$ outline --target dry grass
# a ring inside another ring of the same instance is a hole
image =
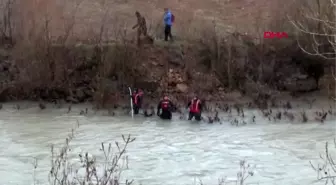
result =
[[[37,30],[44,26],[45,19],[49,19],[50,33],[53,36],[58,36],[63,34],[67,28],[67,24],[71,24],[69,20],[74,19],[76,24],[73,29],[72,36],[80,40],[86,39],[91,36],[93,32],[99,31],[103,15],[108,11],[104,25],[108,30],[125,29],[131,36],[131,26],[135,21],[134,11],[138,10],[146,17],[152,31],[157,31],[157,25],[161,23],[163,11],[163,7],[169,7],[174,13],[176,17],[176,21],[174,28],[178,35],[188,34],[195,29],[200,29],[200,26],[216,21],[224,31],[235,29],[239,24],[240,31],[249,32],[253,26],[254,19],[258,16],[266,21],[270,13],[271,7],[276,5],[267,1],[240,0],[238,1],[219,1],[215,0],[206,2],[189,0],[164,2],[160,1],[143,1],[145,0],[133,1],[122,0],[114,1],[108,1],[104,0],[98,1],[79,0],[61,1],[41,1],[29,0],[25,1],[16,1],[15,16],[21,23],[19,28],[25,28],[21,34],[25,37],[30,37],[32,29]],[[112,30],[108,35],[110,39],[115,36]]]
[[[258,81],[263,84],[271,84],[277,80],[273,72],[278,66],[271,56],[275,49],[278,53],[296,50],[291,48],[296,40],[292,38],[281,41],[267,41],[262,37],[264,31],[285,31],[292,35],[294,28],[285,16],[292,13],[296,10],[291,1],[284,5],[277,1],[236,0],[232,1],[197,1],[185,0],[164,2],[160,1],[130,1],[126,0],[110,1],[105,0],[97,1],[80,0],[60,1],[43,1],[31,0],[27,1],[9,0],[1,0],[4,15],[11,22],[5,21],[1,23],[9,25],[3,32],[2,38],[8,38],[12,40],[14,49],[11,50],[13,58],[20,71],[17,87],[21,92],[28,92],[37,87],[53,86],[53,88],[64,86],[63,91],[67,92],[74,88],[74,83],[68,76],[75,70],[89,61],[95,61],[94,76],[89,77],[94,81],[97,92],[93,98],[104,103],[106,98],[104,94],[103,80],[115,75],[122,85],[131,84],[137,76],[125,76],[128,71],[135,73],[136,64],[144,51],[134,47],[135,30],[130,29],[135,22],[134,12],[138,9],[147,19],[149,33],[156,38],[162,37],[162,15],[164,7],[169,7],[176,17],[176,22],[173,28],[175,37],[178,41],[174,44],[182,51],[182,45],[186,46],[199,53],[184,57],[186,65],[183,70],[186,76],[192,70],[188,69],[200,65],[192,62],[202,60],[227,89],[242,89],[246,80]],[[94,49],[87,53],[93,53],[85,59],[78,58],[71,49],[84,44],[92,45]],[[12,2],[10,14],[6,14],[9,6],[5,6],[7,2]],[[102,45],[115,43],[115,48],[106,47]],[[296,20],[302,20],[300,16],[296,15]],[[55,44],[60,47],[55,52]],[[166,49],[174,45],[162,46]],[[187,57],[193,58],[187,61]]]

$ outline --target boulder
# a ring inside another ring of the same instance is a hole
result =
[[[186,93],[188,92],[188,86],[186,84],[182,83],[179,84],[178,85],[177,83],[176,88],[179,92]]]
[[[107,78],[106,78],[104,79],[103,79],[102,83],[104,91],[111,92],[116,92],[118,89],[118,82]]]
[[[84,92],[84,89],[80,88],[82,89],[77,89],[76,92],[76,97],[79,101],[83,101],[84,100],[86,96]]]
[[[93,97],[94,91],[95,90],[87,88],[82,91],[84,92],[86,96]]]
[[[158,82],[154,81],[147,81],[143,80],[145,81],[140,81],[136,82],[136,85],[137,87],[149,92],[153,92],[157,91],[157,90],[160,85]]]
[[[316,82],[313,78],[309,78],[307,79],[288,79],[284,82],[284,86],[286,90],[293,92],[308,92],[313,90],[316,89]]]
[[[173,86],[174,87],[178,84],[180,84],[184,83],[184,80],[181,74],[179,73],[181,72],[175,71],[177,70],[170,69],[168,75],[168,82],[169,86]]]
[[[180,47],[176,48],[169,48],[169,53],[170,53],[167,57],[168,62],[173,65],[177,67],[183,66],[185,65],[183,59],[183,54]]]
[[[67,102],[75,103],[79,103],[78,99],[75,98],[71,96],[68,96],[66,99]]]
[[[292,92],[308,92],[313,90],[316,89],[316,84],[317,86],[315,79],[311,78],[306,77],[308,76],[301,75],[297,75],[290,78],[288,78],[284,81],[283,85],[285,90]]]

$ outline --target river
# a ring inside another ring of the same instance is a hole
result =
[[[100,142],[113,142],[121,139],[121,134],[130,134],[136,138],[135,142],[131,143],[127,151],[129,168],[123,172],[123,176],[135,180],[136,184],[151,185],[163,184],[167,185],[186,184],[194,184],[195,178],[200,179],[206,184],[217,184],[218,178],[223,177],[234,179],[239,169],[239,161],[244,159],[254,167],[254,176],[247,178],[247,184],[284,185],[298,185],[321,184],[315,182],[316,174],[310,166],[309,161],[317,161],[319,153],[323,153],[325,141],[331,141],[335,135],[335,120],[330,120],[323,124],[312,123],[300,124],[290,124],[286,123],[270,124],[260,118],[256,124],[248,124],[244,126],[237,127],[225,122],[221,124],[211,124],[180,121],[177,117],[171,122],[163,122],[155,118],[132,118],[125,116],[108,116],[103,113],[99,114],[90,113],[86,116],[79,115],[79,110],[85,106],[75,108],[67,115],[67,108],[48,108],[42,111],[28,103],[21,105],[21,109],[17,110],[13,108],[15,104],[4,104],[4,108],[0,112],[0,177],[0,185],[22,185],[33,184],[33,166],[34,156],[39,160],[35,178],[38,184],[46,184],[50,165],[50,144],[61,145],[71,129],[75,127],[77,120],[81,125],[76,130],[75,137],[71,144],[73,151],[88,151],[94,155],[99,154]]]

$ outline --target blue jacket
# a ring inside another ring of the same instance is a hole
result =
[[[172,14],[169,10],[168,12],[164,14],[164,24],[167,25],[171,26],[172,24]]]

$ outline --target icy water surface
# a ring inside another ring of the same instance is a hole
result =
[[[46,184],[50,167],[50,144],[63,144],[66,136],[79,120],[81,125],[76,131],[75,139],[71,142],[74,151],[88,151],[93,154],[99,154],[100,142],[113,142],[121,139],[121,134],[130,134],[136,138],[135,142],[130,145],[127,151],[129,165],[129,169],[124,172],[124,177],[146,185],[176,185],[193,184],[196,177],[209,184],[216,184],[219,177],[226,177],[234,179],[239,168],[239,160],[246,159],[248,163],[255,167],[255,175],[247,180],[250,184],[281,185],[312,185],[316,178],[315,172],[311,169],[309,161],[318,159],[319,152],[323,152],[324,142],[332,140],[335,135],[335,121],[329,121],[322,125],[317,123],[297,124],[288,124],[284,123],[270,124],[259,120],[257,124],[251,124],[240,127],[232,127],[229,123],[219,124],[192,123],[185,121],[180,121],[176,118],[171,122],[163,122],[155,118],[150,119],[123,117],[114,117],[90,114],[86,116],[80,116],[78,110],[66,115],[67,109],[49,108],[45,110],[40,110],[35,107],[18,110],[12,109],[13,105],[6,105],[0,112],[0,185],[23,185],[32,184],[33,174],[33,156],[39,160],[36,172],[36,178],[40,184]]]

